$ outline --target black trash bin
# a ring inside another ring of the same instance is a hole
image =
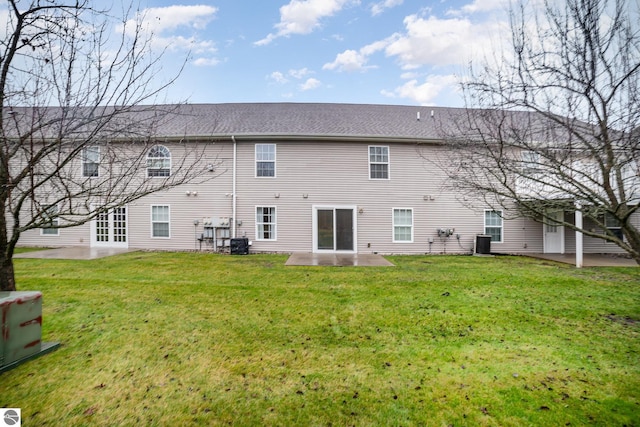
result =
[[[479,254],[487,254],[487,255],[491,253],[491,236],[489,235],[477,235],[476,238],[476,253]]]
[[[230,253],[233,255],[247,255],[249,252],[249,242],[248,238],[234,238],[230,240]]]

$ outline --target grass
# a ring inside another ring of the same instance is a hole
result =
[[[16,259],[18,288],[44,292],[43,340],[63,342],[59,350],[0,375],[0,407],[21,407],[25,426],[204,425],[428,425],[509,426],[532,425],[640,425],[640,268],[576,269],[563,265],[517,257],[388,257],[397,267],[383,268],[284,267],[285,255],[228,256],[197,253],[132,253],[93,261]]]

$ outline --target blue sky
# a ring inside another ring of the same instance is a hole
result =
[[[167,102],[186,100],[193,103],[226,102],[329,102],[461,106],[463,102],[456,86],[473,55],[492,49],[496,41],[509,36],[505,23],[505,0],[433,1],[405,0],[210,0],[206,2],[195,0],[143,0],[144,17],[153,30],[155,44],[169,47],[162,61],[165,71],[171,74],[189,51],[190,57],[180,77],[167,93]]]

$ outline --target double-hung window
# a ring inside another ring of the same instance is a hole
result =
[[[100,146],[88,146],[83,148],[82,153],[82,171],[83,177],[99,177],[100,152]]]
[[[44,217],[45,221],[42,226],[41,231],[41,235],[46,236],[59,236],[59,228],[58,230],[59,220],[57,216],[59,212],[59,207],[56,205],[52,205],[47,208],[44,213]]]
[[[608,212],[606,212],[604,216],[604,224],[608,231],[621,240],[624,238],[620,222],[615,216]]]
[[[156,145],[150,149],[147,155],[147,177],[169,177],[171,173],[171,154],[168,148],[161,145]]]
[[[255,147],[256,176],[257,177],[276,177],[276,172],[275,164],[276,162],[276,144],[256,144]]]
[[[410,208],[393,208],[393,242],[396,243],[400,242],[405,243],[413,242],[413,210]]]
[[[170,207],[166,205],[151,205],[151,210],[152,238],[170,238]]]
[[[484,215],[484,234],[491,236],[491,242],[502,243],[503,235],[503,222],[502,211],[490,210],[485,210]]]
[[[276,240],[276,207],[256,207],[256,240]]]
[[[540,156],[539,152],[531,151],[525,151],[527,150],[521,152],[522,166],[522,172],[525,174],[536,174],[541,171]]]
[[[369,146],[369,175],[370,179],[389,179],[389,146]]]

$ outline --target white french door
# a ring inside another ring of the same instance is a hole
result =
[[[91,223],[91,246],[96,247],[111,247],[128,248],[128,231],[127,206],[115,208],[105,213],[98,214]]]
[[[564,254],[565,250],[564,243],[564,226],[559,223],[564,220],[564,212],[561,210],[550,210],[546,212],[546,219],[543,224],[544,236],[544,253],[557,253]]]

